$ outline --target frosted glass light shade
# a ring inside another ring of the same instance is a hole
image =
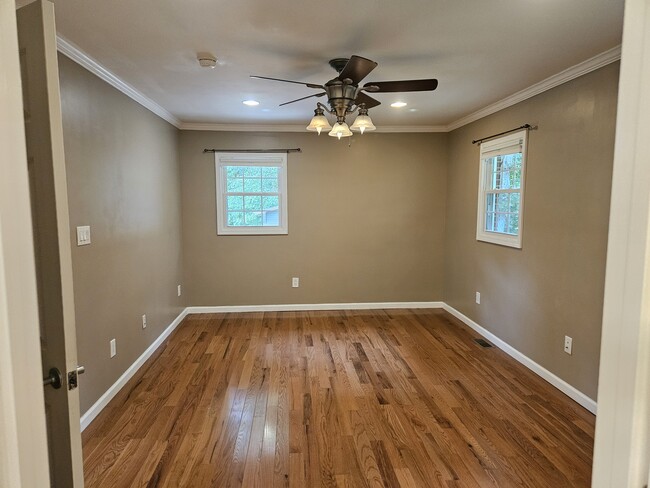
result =
[[[339,139],[342,137],[347,137],[352,136],[352,133],[347,125],[344,121],[342,124],[337,122],[329,133],[328,135],[334,137],[338,137]]]
[[[316,131],[319,135],[323,129],[328,130],[332,128],[327,118],[323,115],[316,115],[311,119],[310,123],[306,128],[307,130],[312,131]]]
[[[362,135],[366,131],[371,131],[376,129],[371,119],[368,115],[358,115],[350,128],[351,130],[356,131],[360,131]]]

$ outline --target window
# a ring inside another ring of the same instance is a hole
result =
[[[215,153],[217,209],[217,234],[222,235],[272,234],[288,234],[287,207],[287,154],[267,153]]]
[[[524,184],[527,130],[524,130],[482,143],[480,149],[480,164],[478,206],[477,227],[477,240],[513,247],[521,248],[523,223]]]

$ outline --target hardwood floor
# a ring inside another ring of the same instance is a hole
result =
[[[189,315],[158,353],[83,433],[86,487],[369,487],[589,487],[595,417],[494,346],[486,349],[474,342],[475,333],[442,310],[375,310],[369,311],[302,312]]]

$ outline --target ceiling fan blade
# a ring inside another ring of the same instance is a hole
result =
[[[289,104],[306,99],[314,97],[320,97],[325,95],[327,93],[323,92],[321,93],[319,93],[307,96],[293,100],[280,104],[279,106],[283,106]]]
[[[274,78],[254,75],[250,75],[250,78],[268,80],[284,82],[304,85],[311,88],[324,89],[324,86],[315,84],[297,81],[281,79]]]
[[[338,76],[338,80],[351,79],[354,84],[357,84],[371,72],[379,64],[371,60],[359,56],[353,55]]]
[[[362,92],[360,92],[357,96],[355,102],[358,105],[364,104],[366,109],[370,109],[381,104],[379,101],[369,96]]]
[[[369,90],[377,93],[394,92],[434,91],[438,85],[438,79],[425,79],[423,80],[410,80],[396,81],[374,82],[368,83],[364,85],[364,89],[367,87],[377,87],[378,89]]]

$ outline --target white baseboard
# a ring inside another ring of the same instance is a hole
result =
[[[135,374],[177,327],[182,321],[188,313],[185,308],[163,332],[143,353],[120,377],[81,417],[81,432],[85,429],[108,404]]]
[[[351,303],[290,304],[270,305],[214,306],[186,307],[167,328],[96,402],[81,418],[81,431],[85,429],[109,403],[183,320],[188,314],[250,312],[285,311],[361,310],[372,309],[392,309],[443,308],[519,362],[544,379],[591,412],[596,413],[597,405],[595,401],[526,356],[457,310],[443,302],[437,301],[430,302],[373,302]]]
[[[308,304],[290,304],[268,305],[215,306],[202,306],[188,307],[186,310],[188,314],[213,313],[252,312],[283,311],[312,311],[335,310],[389,309],[430,308],[443,308],[445,304],[436,300],[435,302],[373,302],[351,303],[330,303]]]
[[[572,386],[525,355],[457,310],[445,303],[443,308],[512,357],[555,387],[595,415],[597,411],[597,403],[592,399]]]

